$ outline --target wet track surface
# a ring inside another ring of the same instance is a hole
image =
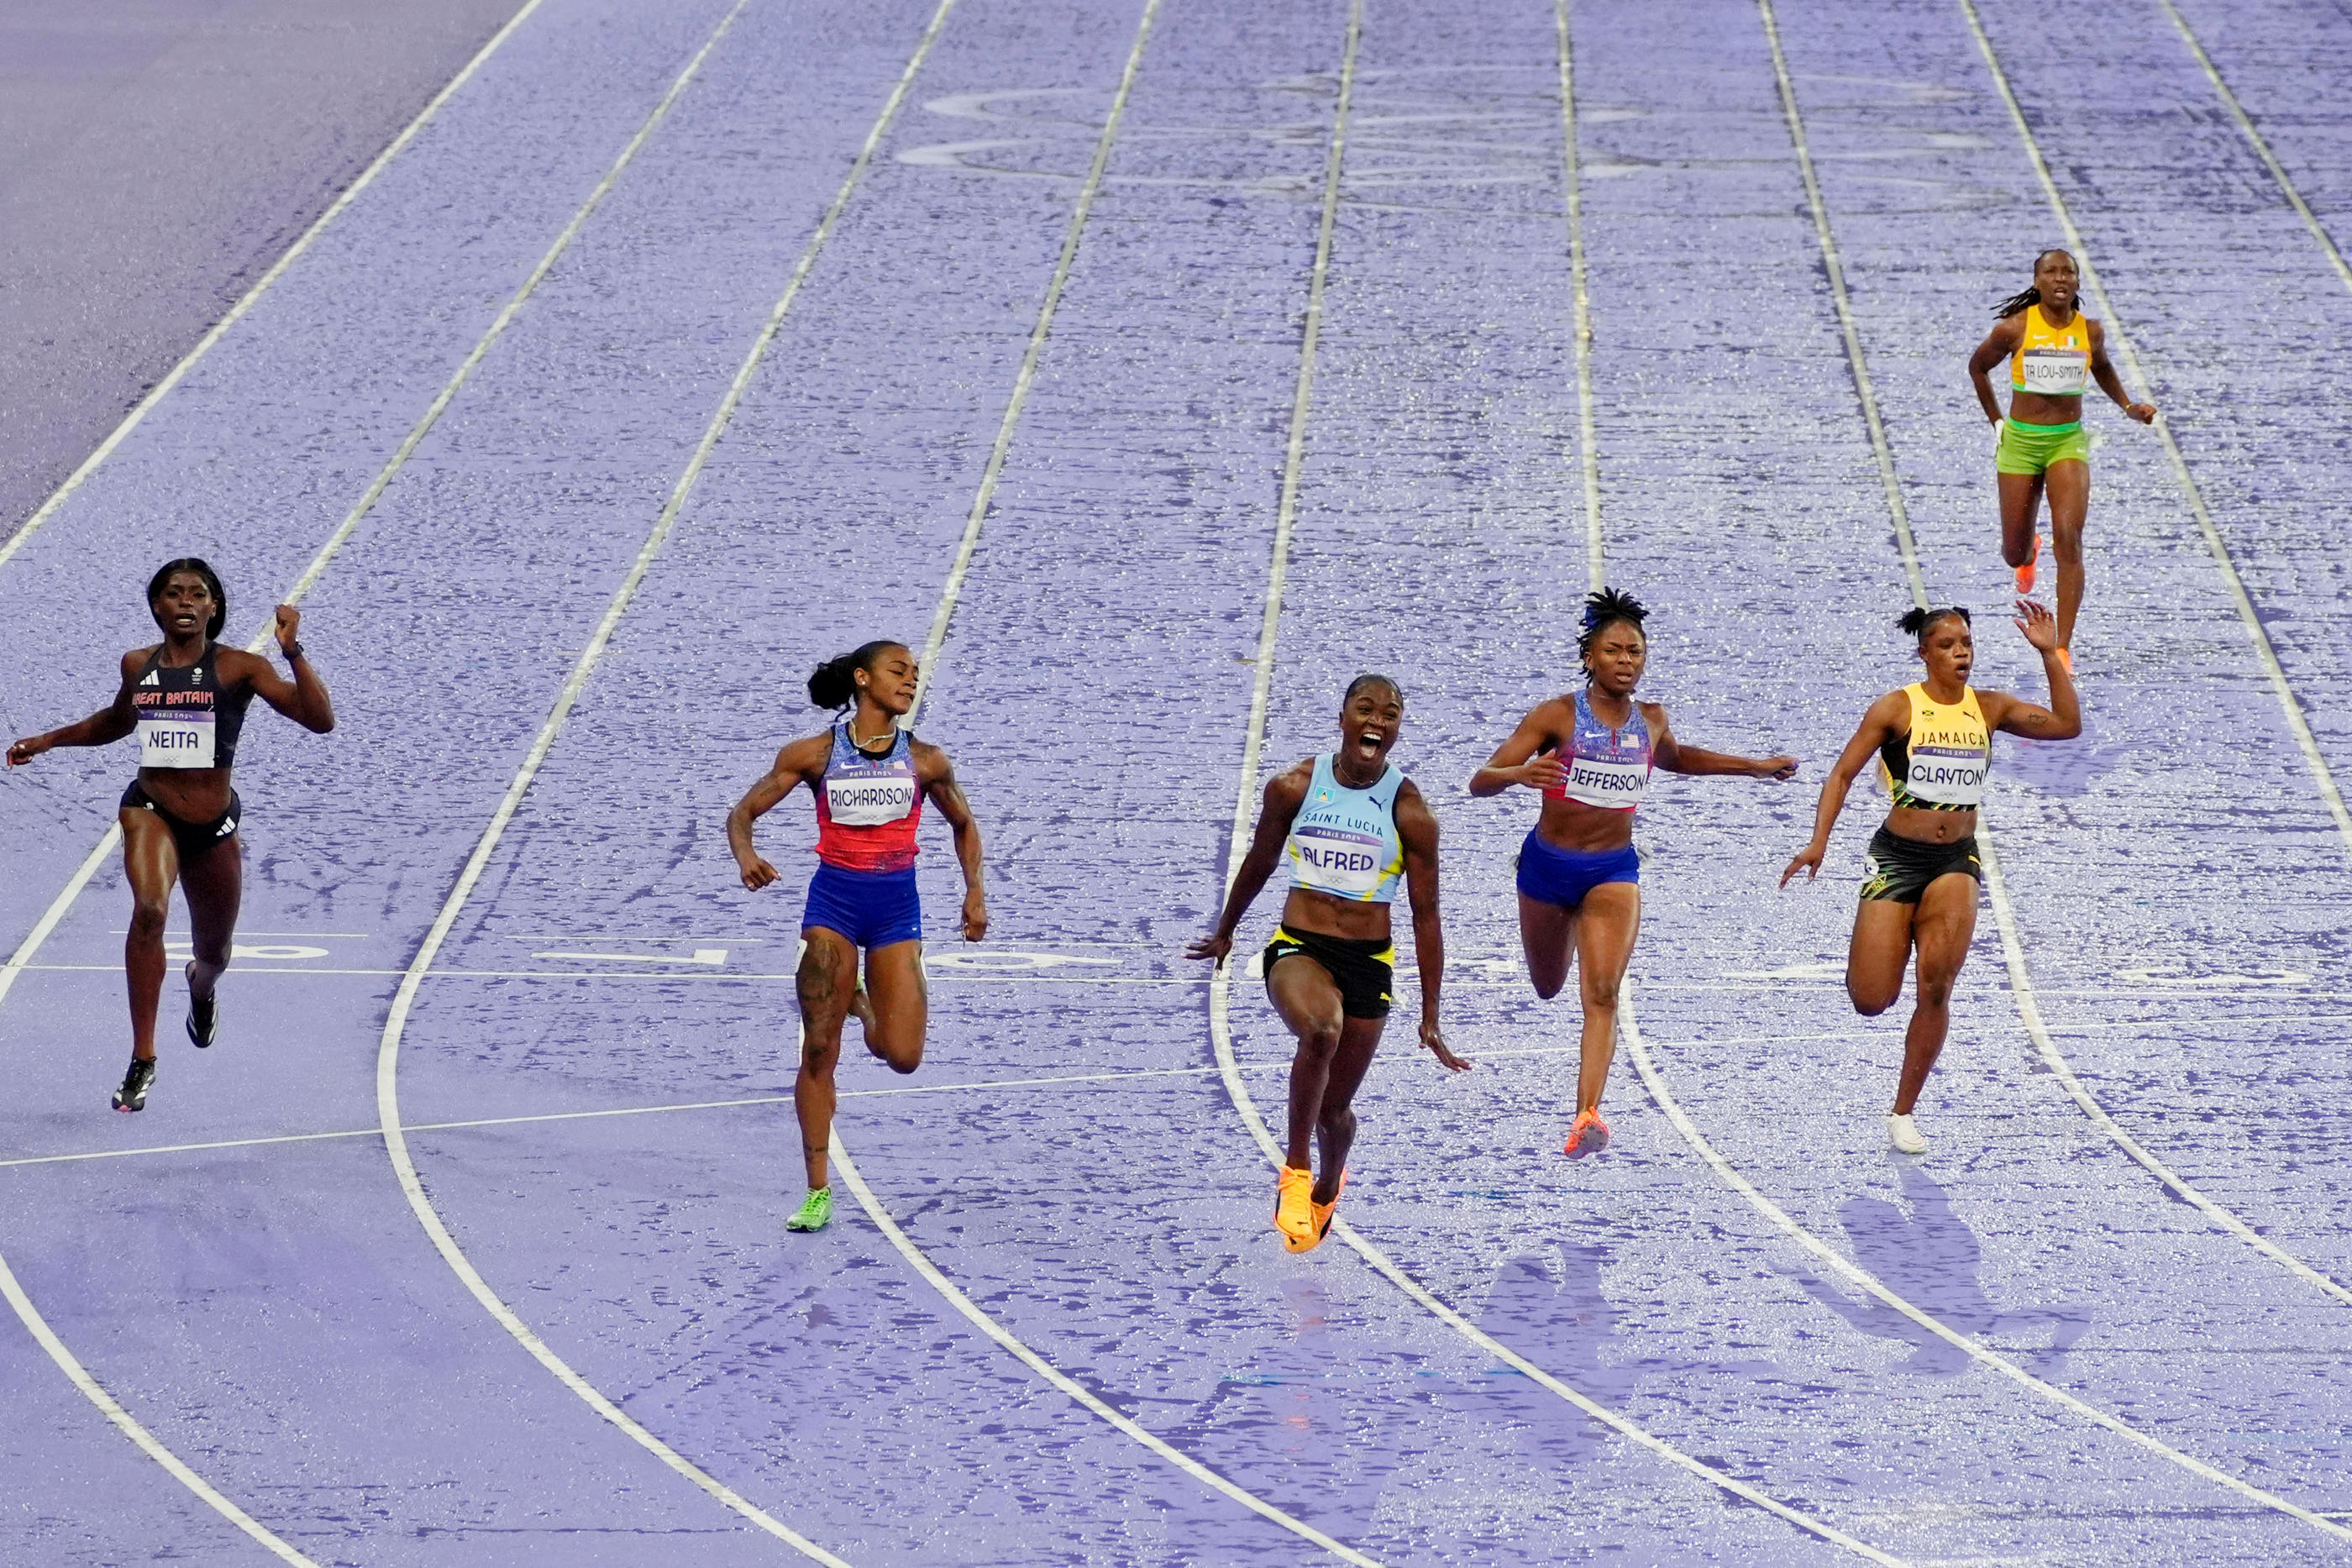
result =
[[[1778,891],[1815,785],[1876,693],[1908,680],[1911,601],[1761,12],[1597,5],[1565,12],[1573,101],[1563,105],[1560,16],[1548,5],[548,1],[0,573],[0,715],[13,735],[101,701],[154,560],[220,562],[242,641],[373,485],[382,495],[319,571],[303,626],[343,721],[325,738],[257,717],[246,746],[248,891],[223,1041],[199,1056],[168,993],[151,1107],[103,1109],[121,1054],[120,936],[128,903],[112,861],[58,906],[105,827],[127,754],[54,753],[7,779],[6,944],[58,913],[1,999],[0,1253],[58,1347],[281,1550],[313,1563],[2052,1563],[2352,1560],[2338,908],[2351,846],[2315,780],[2347,767],[2336,382],[2352,298],[2158,4],[2100,3],[2053,55],[2037,15],[2007,0],[1770,11],[1929,593],[1976,609],[1981,685],[2040,696],[2036,661],[2007,623],[1982,425],[1962,365],[2056,219],[1983,54],[1981,26],[2279,659],[2274,682],[2162,445],[2100,404],[2084,622],[2087,716],[2064,746],[2000,742],[1987,815],[2004,902],[1983,912],[1923,1122],[1933,1148],[1904,1162],[1884,1146],[1899,1017],[1853,1017],[1838,981],[1862,846],[1876,815],[1859,789],[1820,883]],[[1444,1075],[1399,1012],[1360,1109],[1345,1214],[1428,1298],[1338,1242],[1286,1256],[1265,1224],[1268,1175],[1232,1087],[1273,1113],[1288,1040],[1237,973],[1231,1084],[1212,1051],[1223,999],[1180,953],[1214,915],[1262,680],[1265,768],[1327,745],[1340,687],[1391,673],[1409,697],[1397,759],[1444,825],[1448,1033],[1479,1064]],[[925,1068],[845,1057],[840,1134],[888,1228],[836,1182],[839,1218],[789,1237],[795,925],[812,833],[797,800],[761,831],[782,883],[736,884],[723,817],[782,741],[816,728],[800,699],[820,659],[946,625],[918,728],[947,747],[988,836],[992,928],[956,940],[947,836],[925,828],[932,1020]],[[1526,986],[1510,900],[1518,800],[1462,788],[1519,714],[1571,679],[1588,580],[1575,284],[1565,197],[1580,195],[1600,544],[1607,580],[1654,607],[1645,695],[1687,744],[1803,759],[1798,782],[1666,780],[1643,810],[1645,925],[1633,966],[1650,1084],[1622,1049],[1608,1104],[1616,1141],[1590,1162],[1559,1155],[1572,1098],[1573,1004]],[[268,1561],[269,1549],[132,1446],[31,1336],[0,1333],[0,1560]],[[2323,5],[2180,12],[2326,229],[2352,143],[2322,81],[2352,25]],[[435,423],[418,425],[698,50],[710,51]],[[1287,455],[1328,157],[1343,131],[1328,271],[1296,468]],[[986,1336],[923,1270],[1165,1448],[1146,1447]],[[516,1329],[741,1505],[731,1509],[583,1401]],[[808,268],[714,443],[709,423],[793,272]],[[1297,485],[1275,634],[1260,643],[1286,476]],[[417,1223],[423,1203],[512,1322],[499,1322]],[[708,455],[640,584],[625,586],[684,472]],[[1616,1412],[1653,1442],[1613,1432],[1509,1357]],[[420,1193],[405,1195],[378,1127],[397,1113]],[[2284,717],[2279,685],[2309,717],[2316,767]]]

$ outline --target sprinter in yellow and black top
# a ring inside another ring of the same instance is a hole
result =
[[[1969,358],[1969,371],[1983,412],[1997,430],[1996,460],[2004,560],[2015,570],[2019,594],[2032,592],[2041,543],[2035,517],[2046,490],[2054,554],[2058,564],[2056,636],[2061,658],[2066,660],[2085,585],[2080,546],[2090,490],[2087,438],[2081,421],[2084,394],[2093,382],[2132,420],[2148,425],[2158,414],[2154,403],[2131,401],[2108,358],[2102,327],[2078,310],[2079,272],[2073,254],[2055,248],[2035,257],[2033,286],[1995,306],[1996,325]],[[1989,377],[2004,359],[2011,364],[2010,407],[2003,413]]]
[[[1847,967],[1847,989],[1858,1013],[1874,1018],[1897,1000],[1907,959],[1917,950],[1917,994],[1906,1038],[1905,1060],[1888,1128],[1893,1146],[1906,1154],[1925,1153],[1911,1114],[1948,1031],[1950,997],[1972,938],[1981,873],[1975,836],[1996,731],[2044,740],[2072,739],[2082,733],[2079,705],[2051,612],[2032,601],[2019,601],[2015,623],[2042,657],[2051,693],[2050,709],[1967,684],[1975,657],[1969,615],[1966,609],[1911,610],[1897,623],[1916,639],[1926,678],[1875,700],[1823,783],[1811,841],[1788,863],[1782,887],[1801,870],[1816,875],[1852,782],[1876,756],[1888,784],[1892,809],[1870,844]]]

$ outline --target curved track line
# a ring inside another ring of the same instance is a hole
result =
[[[282,1562],[301,1568],[321,1567],[268,1530],[211,1485],[161,1442],[106,1390],[63,1343],[33,1303],[5,1260],[0,1258],[0,1291],[35,1340],[79,1391],[127,1437],[192,1493]]]
[[[1108,164],[1161,0],[1146,0],[1140,23],[1071,216],[1060,251],[1003,413],[940,601],[920,653],[916,695],[899,727],[909,727],[934,679],[934,667],[944,642],[1020,419],[1093,205],[1103,183]]]
[[[399,1114],[397,1071],[399,1043],[419,988],[653,561],[801,286],[899,107],[955,0],[944,0],[775,308],[653,531],[588,644],[396,992],[379,1048],[377,1127],[414,1212],[446,1264],[497,1322],[584,1402],[671,1468],[754,1523],[823,1563],[847,1568],[839,1559],[799,1535],[702,1470],[621,1411],[540,1339],[475,1270],[425,1193],[406,1142]],[[863,1209],[905,1259],[954,1309],[1058,1390],[1165,1461],[1358,1568],[1381,1568],[1381,1564],[1272,1505],[1160,1439],[1063,1373],[975,1305],[905,1234],[863,1178],[836,1136],[831,1151]],[[927,652],[934,652],[947,627],[1016,423],[1072,266],[1158,12],[1160,0],[1147,0],[1125,70],[1023,362],[1015,388],[940,603]],[[775,1103],[773,1096],[742,1103]]]
[[[1677,1131],[1722,1181],[1807,1251],[1884,1304],[2015,1383],[2075,1416],[2095,1423],[2202,1479],[2222,1485],[2245,1498],[2342,1540],[2352,1541],[2352,1529],[2232,1476],[2183,1452],[2039,1377],[1908,1301],[1798,1222],[1756,1187],[1709,1143],[1676,1102],[1656,1068],[1638,1027],[1630,978],[1621,998],[1621,1030],[1645,1087]]]
[[[352,513],[322,545],[279,602],[299,603],[351,538],[357,526],[440,413],[645,142],[748,0],[739,0],[686,67],[520,289],[506,306]],[[0,1257],[0,1293],[55,1364],[118,1428],[216,1511],[290,1562],[306,1562],[189,1469],[102,1387],[64,1343]],[[423,124],[426,119],[541,2],[530,0],[367,172],[275,267],[110,439],[68,484],[78,483],[174,382],[293,259],[298,253]],[[0,970],[0,1003],[120,843],[120,825],[110,825]],[[245,644],[247,652],[259,653],[271,638],[267,624]],[[30,529],[30,524],[0,550],[1,562]]]
[[[1580,470],[1586,522],[1589,583],[1597,591],[1604,585],[1603,538],[1591,357],[1591,330],[1583,229],[1572,47],[1567,0],[1555,0],[1554,12],[1563,134],[1563,162],[1573,311],[1574,358],[1578,394]]]
[[[2172,0],[2156,0],[2185,42],[2221,99],[2280,188],[2282,193],[2325,254],[2332,269],[2347,288],[2352,288],[2352,269],[2250,118]]]
[[[2046,1027],[2028,967],[2021,923],[2002,875],[1986,813],[1980,812],[1979,834],[1989,896],[1996,917],[2014,1006],[2037,1053],[2069,1095],[2102,1133],[2159,1182],[2223,1230],[2340,1301],[2352,1306],[2352,1290],[2271,1241],[2230,1209],[2210,1198],[2120,1126],[2089,1092]],[[1914,601],[1924,609],[1929,603],[1917,549],[1844,280],[1843,265],[1815,172],[1802,117],[1781,45],[1771,0],[1758,0],[1782,103],[1846,347],[1851,375],[1860,401]]]
[[[2352,817],[2330,768],[2320,752],[2305,715],[2224,539],[2166,421],[2160,417],[2154,427],[2215,565],[2222,576],[2250,642],[2268,676],[2276,701],[2302,754],[2315,787],[2348,850],[2352,850]],[[2133,379],[2144,386],[2153,386],[2131,338],[2105,289],[2063,198],[1971,0],[1957,0],[2049,204],[2076,257],[2084,286],[2097,302],[2107,338],[2118,350]]]
[[[425,974],[432,964],[664,543],[843,213],[899,110],[957,0],[941,0],[830,205],[826,209],[629,570],[568,676],[550,713],[399,984],[380,1041],[377,1072],[378,1121],[388,1155],[412,1210],[443,1260],[490,1315],[549,1371],[610,1423],[679,1474],[758,1527],[831,1568],[847,1568],[844,1562],[794,1531],[680,1455],[605,1397],[542,1342],[489,1287],[459,1248],[427,1195],[409,1151],[399,1111],[397,1071],[401,1038]]]
[[[1245,855],[1252,831],[1290,540],[1293,533],[1341,172],[1362,0],[1356,0],[1325,184],[1323,213],[1312,267],[1292,412],[1224,884],[1230,886]],[[1517,1354],[1430,1291],[1345,1219],[1334,1219],[1333,1233],[1414,1303],[1482,1350],[1620,1435],[1674,1466],[1821,1539],[1877,1563],[1900,1567],[1904,1561],[1860,1541],[1678,1449]],[[1265,1156],[1278,1168],[1284,1156],[1243,1080],[1233,1042],[1230,1015],[1231,958],[1214,969],[1209,997],[1209,1024],[1215,1060],[1225,1092]],[[1577,163],[1565,0],[1555,0],[1570,189],[1576,189]],[[1597,588],[1601,568],[1596,466],[1587,465],[1589,564]],[[1570,200],[1572,262],[1581,260],[1580,205]],[[1585,303],[1579,276],[1579,306]]]
[[[977,1306],[908,1238],[866,1183],[836,1134],[830,1146],[830,1156],[866,1213],[909,1265],[962,1316],[1053,1386],[1130,1438],[1206,1485],[1359,1568],[1382,1568],[1379,1562],[1328,1536],[1249,1491],[1154,1435],[1041,1356]]]
[[[542,0],[530,0],[500,27],[289,248],[166,374],[138,401],[120,423],[10,538],[0,543],[0,564],[5,564],[240,319],[244,317],[335,218],[341,214],[477,71],[536,10]]]

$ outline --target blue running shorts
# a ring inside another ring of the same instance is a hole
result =
[[[822,928],[836,933],[860,949],[876,949],[922,937],[920,906],[914,868],[893,872],[856,872],[821,862],[809,885],[802,929]]]
[[[1530,830],[1517,860],[1517,892],[1535,900],[1571,909],[1577,908],[1594,887],[1612,883],[1638,883],[1640,864],[1637,850],[1630,844],[1616,850],[1595,852],[1563,851],[1541,840],[1536,831]]]

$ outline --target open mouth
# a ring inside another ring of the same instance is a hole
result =
[[[1386,737],[1378,731],[1364,731],[1355,737],[1355,744],[1360,752],[1366,757],[1377,755]]]

